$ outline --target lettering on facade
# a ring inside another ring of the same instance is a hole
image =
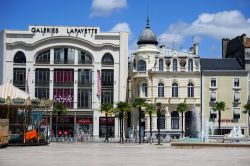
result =
[[[76,34],[89,34],[94,35],[92,34],[97,34],[98,31],[97,28],[93,28],[88,27],[84,28],[66,28],[66,33],[67,35]],[[57,34],[63,30],[59,27],[32,27],[31,30],[31,32],[35,34],[38,33],[44,34],[53,33]]]
[[[60,102],[63,103],[73,102],[73,97],[69,94],[68,96],[54,95],[54,101]]]

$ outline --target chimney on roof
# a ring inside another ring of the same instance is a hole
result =
[[[226,58],[227,54],[226,56],[227,46],[227,45],[230,40],[227,38],[222,38],[222,58]]]
[[[247,38],[245,33],[244,32],[241,36],[241,41],[242,39],[243,44],[246,44],[246,38]]]

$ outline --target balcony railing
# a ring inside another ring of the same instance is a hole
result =
[[[48,81],[35,81],[35,86],[42,86],[46,87],[49,86],[50,82]]]
[[[36,60],[36,64],[50,64],[50,60]]]
[[[78,87],[92,87],[92,83],[90,82],[78,82]]]
[[[26,81],[24,81],[14,80],[13,83],[14,86],[25,86],[26,85]]]
[[[92,64],[92,61],[90,60],[80,60],[79,59],[78,64],[90,64],[88,65]]]
[[[54,64],[74,64],[74,60],[54,60]]]
[[[74,82],[54,82],[54,86],[59,87],[74,87]]]

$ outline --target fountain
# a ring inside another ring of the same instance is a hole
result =
[[[236,126],[234,126],[233,129],[232,129],[227,137],[230,139],[234,139],[238,140],[243,138],[246,137],[242,134],[241,130],[241,128],[240,125],[237,129]]]

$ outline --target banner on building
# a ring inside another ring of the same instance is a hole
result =
[[[98,91],[97,95],[100,96],[101,96],[101,75],[100,70],[97,70],[97,77],[98,87]]]

